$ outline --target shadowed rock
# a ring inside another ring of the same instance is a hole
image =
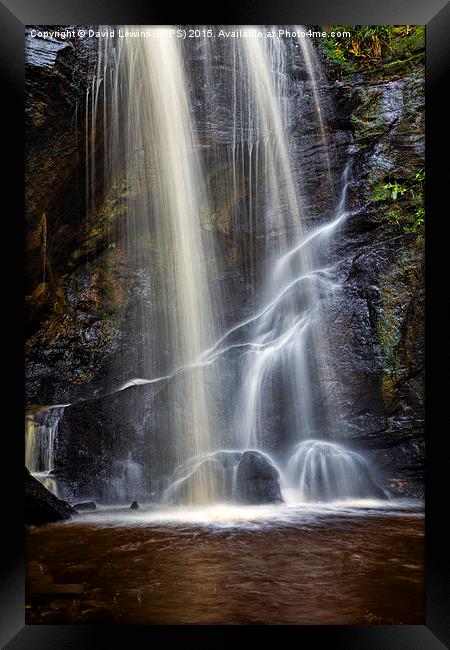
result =
[[[73,505],[74,508],[79,511],[84,511],[95,510],[96,506],[95,502],[91,501],[92,502],[84,502],[76,504]]]
[[[268,457],[256,451],[245,451],[242,456],[237,469],[237,486],[236,490],[238,499],[247,504],[279,503],[283,502],[279,482],[279,472],[270,461]]]
[[[76,510],[66,502],[59,499],[45,488],[42,484],[31,475],[29,471],[25,467],[25,523],[29,525],[37,525],[69,519],[72,515],[76,514]]]

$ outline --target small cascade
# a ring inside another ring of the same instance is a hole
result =
[[[144,491],[143,470],[142,466],[133,460],[131,451],[126,459],[118,460],[114,461],[112,471],[112,477],[110,483],[110,496],[115,503],[127,503],[136,500],[141,500],[147,496]]]
[[[300,502],[326,502],[345,499],[386,498],[386,494],[373,478],[367,462],[361,455],[338,444],[317,440],[306,440],[298,445],[295,452],[289,461],[285,480]]]
[[[57,480],[53,473],[54,471],[54,456],[58,427],[64,409],[63,405],[58,407],[38,408],[28,411],[25,420],[25,464],[30,473],[41,482],[45,487],[56,495],[58,495],[58,489]]]

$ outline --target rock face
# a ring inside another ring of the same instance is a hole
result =
[[[123,197],[126,191],[122,186],[104,192],[100,182],[97,195],[86,201],[86,167],[91,165],[102,139],[100,128],[95,142],[86,119],[86,88],[90,86],[95,67],[96,39],[68,39],[63,41],[32,38],[28,29],[26,56],[26,193],[25,197],[26,219],[26,293],[27,373],[26,386],[28,403],[64,403],[93,392],[92,384],[86,392],[85,385],[92,382],[97,370],[114,349],[118,331],[117,320],[122,304],[121,290],[111,276],[106,278],[105,269],[109,259],[117,258],[113,265],[118,271],[121,267],[118,252],[111,244],[111,231],[115,222],[123,213]]]
[[[242,456],[237,469],[236,491],[239,501],[248,504],[281,503],[283,500],[281,493],[279,481],[279,472],[265,455],[255,451],[245,451]]]
[[[51,493],[36,479],[35,479],[25,467],[25,523],[29,525],[37,525],[70,519],[77,511],[67,503],[59,499]]]
[[[371,69],[353,70],[345,76],[346,82],[332,89],[338,118],[334,125],[351,136],[349,144],[352,155],[352,180],[348,202],[352,212],[338,236],[335,249],[340,289],[327,306],[327,332],[341,385],[340,401],[348,424],[347,436],[373,457],[377,466],[385,470],[387,476],[402,478],[406,494],[417,496],[422,490],[424,450],[424,200],[424,43],[418,31],[392,44],[399,60],[382,62]],[[343,74],[330,66],[327,74]]]

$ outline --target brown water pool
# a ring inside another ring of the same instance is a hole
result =
[[[72,522],[28,529],[27,534],[27,584],[26,615],[28,624],[83,623],[178,624],[424,624],[424,518],[420,505],[397,508],[355,508],[281,509],[279,516],[273,508],[267,516],[253,507],[248,521],[244,509],[237,521],[223,516],[194,517],[179,511],[176,517],[156,516],[154,510],[131,512],[125,507],[89,513]]]

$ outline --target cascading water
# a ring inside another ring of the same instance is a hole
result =
[[[324,383],[331,384],[326,342],[321,327],[319,294],[333,287],[327,268],[313,267],[312,245],[318,241],[323,249],[326,234],[333,229],[327,226],[305,236],[305,198],[298,187],[301,168],[295,175],[291,163],[293,157],[302,165],[302,159],[291,150],[293,114],[297,118],[289,98],[287,61],[292,54],[281,40],[266,40],[250,38],[233,44],[228,63],[232,71],[233,105],[232,126],[221,161],[222,168],[231,167],[226,204],[238,206],[245,185],[247,196],[247,223],[252,244],[240,253],[252,261],[250,274],[255,291],[249,301],[253,314],[228,330],[201,359],[209,363],[240,348],[244,353],[239,379],[241,390],[237,397],[239,404],[232,426],[236,443],[241,448],[271,446],[274,436],[273,423],[264,424],[275,414],[269,410],[280,399],[280,386],[283,380],[286,404],[285,415],[289,419],[284,428],[291,430],[292,444],[301,435],[317,434],[327,428],[326,400],[320,396]],[[258,277],[253,277],[254,260],[262,254],[257,243],[262,238],[265,244]],[[343,201],[338,206],[339,215],[334,224],[342,217]],[[342,195],[344,202],[347,179],[345,175]],[[213,94],[213,89],[205,82],[207,93]],[[318,140],[323,138],[323,118]],[[215,109],[210,106],[211,120]],[[319,101],[316,90],[313,101]],[[319,409],[321,421],[316,416]]]
[[[372,478],[370,469],[365,459],[359,454],[349,450],[338,444],[315,440],[308,440],[299,444],[295,452],[289,461],[286,474],[286,478],[288,483],[296,493],[296,498],[301,502],[318,502],[356,498],[385,498],[385,493]]]
[[[300,40],[300,48],[279,39],[243,38],[224,45],[209,39],[198,64],[190,45],[173,36],[168,28],[157,28],[153,38],[126,38],[114,43],[106,38],[85,109],[93,125],[101,118],[103,124],[104,182],[128,208],[115,234],[126,255],[130,300],[125,327],[135,350],[135,380],[123,375],[122,391],[141,384],[151,384],[153,431],[146,456],[156,497],[163,502],[196,504],[236,498],[238,467],[244,450],[253,449],[255,466],[269,453],[282,470],[283,483],[306,500],[367,494],[369,469],[348,452],[345,463],[332,463],[325,438],[339,439],[345,432],[345,420],[335,395],[338,386],[323,325],[326,302],[338,287],[328,254],[333,235],[345,217],[350,170],[347,164],[337,184],[333,180],[325,112],[320,104],[319,65],[313,46]],[[143,459],[133,450],[114,459],[110,480],[110,499],[118,501],[134,498],[142,477]],[[305,167],[310,164],[311,149],[320,153],[316,162],[327,178],[329,220],[318,224],[310,216],[315,191],[304,187]],[[233,298],[218,280],[223,269],[239,258],[247,290],[240,309],[232,310]],[[98,129],[93,126],[87,134],[87,210],[96,197],[95,142]],[[290,70],[293,61],[305,74],[293,97]],[[307,465],[298,445],[315,438]],[[230,106],[218,106],[218,88],[229,89]],[[299,122],[311,136],[304,141],[293,133]],[[277,471],[269,462],[264,479],[270,482]],[[149,435],[142,415],[138,440]],[[129,346],[123,348],[123,368],[129,367]],[[224,260],[223,244],[213,230],[226,237],[228,249]],[[339,477],[343,466],[353,468],[344,481]],[[131,415],[125,411],[120,414],[119,430]],[[196,119],[212,133],[200,132]],[[132,412],[145,410],[134,400]],[[317,468],[325,465],[325,477]]]
[[[277,394],[277,383],[287,381],[289,396],[286,411],[292,413],[289,424],[297,440],[317,434],[322,438],[329,433],[330,423],[327,414],[332,395],[319,394],[324,387],[335,386],[327,360],[329,355],[326,340],[321,329],[323,301],[336,287],[329,269],[320,267],[321,255],[333,232],[345,216],[346,193],[349,181],[349,166],[345,168],[341,181],[341,192],[332,222],[307,235],[303,235],[304,201],[297,199],[301,192],[296,189],[286,136],[289,124],[282,122],[282,113],[276,91],[280,92],[280,87],[270,82],[270,71],[276,67],[270,48],[249,39],[247,47],[248,65],[253,74],[256,103],[260,112],[263,132],[275,139],[278,155],[266,156],[264,164],[272,170],[265,175],[270,179],[283,179],[288,190],[285,205],[281,204],[274,184],[270,185],[269,198],[276,197],[275,212],[284,214],[284,228],[278,234],[275,261],[267,265],[265,285],[262,292],[267,305],[253,322],[252,343],[242,386],[243,417],[239,414],[243,446],[267,446],[273,433],[273,418],[269,425],[269,441],[264,421]],[[370,476],[369,469],[360,456],[328,443],[301,443],[289,462],[284,478],[286,486],[293,486],[293,495],[301,500],[318,500],[359,496],[385,496]],[[318,95],[315,70],[318,65],[309,45],[299,38],[317,110],[318,123],[330,189],[332,183],[323,114]],[[299,241],[293,246],[288,244],[285,235],[290,220],[294,222],[293,239]],[[312,450],[308,455],[308,463],[298,472],[305,456],[303,445],[310,446]],[[343,419],[334,408],[335,427],[343,424]],[[313,404],[320,404],[320,415]]]
[[[207,271],[211,272],[215,257],[208,252],[208,268],[201,228],[201,220],[206,204],[206,196],[192,126],[192,119],[179,40],[170,35],[169,29],[157,29],[157,37],[149,39],[125,39],[115,57],[116,65],[111,90],[111,131],[121,142],[126,168],[126,184],[134,198],[128,202],[127,220],[122,225],[122,238],[126,241],[131,275],[149,285],[151,297],[139,300],[129,318],[131,336],[143,342],[139,347],[141,369],[145,377],[150,377],[157,371],[167,374],[190,364],[209,346],[215,335],[217,302],[207,291]],[[207,387],[205,372],[200,365],[172,381],[169,410],[167,416],[178,462],[216,448],[213,407]],[[203,474],[191,480],[189,500],[201,502],[215,499],[214,475]],[[114,136],[109,146],[115,147]],[[156,306],[165,305],[164,312]]]
[[[216,452],[206,453],[190,458],[184,463],[176,468],[172,476],[172,481],[163,494],[162,503],[178,503],[182,504],[189,500],[191,482],[197,480],[197,477],[202,477],[206,482],[212,474],[215,478],[216,496],[217,501],[236,500],[235,476],[241,455],[240,451],[226,450]]]
[[[133,460],[131,452],[125,460],[118,460],[114,462],[113,469],[113,475],[111,482],[112,497],[116,503],[129,503],[143,497],[143,474],[141,465]]]
[[[303,59],[308,73],[315,105],[315,112],[317,117],[317,121],[323,146],[321,152],[326,166],[329,187],[332,192],[333,186],[330,157],[329,154],[329,145],[326,132],[326,128],[323,108],[320,101],[317,80],[323,78],[320,64],[315,51],[308,38],[298,37],[297,40],[300,47]],[[297,31],[301,33],[306,31],[304,26],[298,26]]]
[[[25,465],[32,475],[44,484],[45,487],[58,496],[58,487],[56,478],[53,474],[54,468],[54,454],[59,422],[65,407],[61,407],[45,408],[38,408],[31,410],[26,414],[25,421]]]

